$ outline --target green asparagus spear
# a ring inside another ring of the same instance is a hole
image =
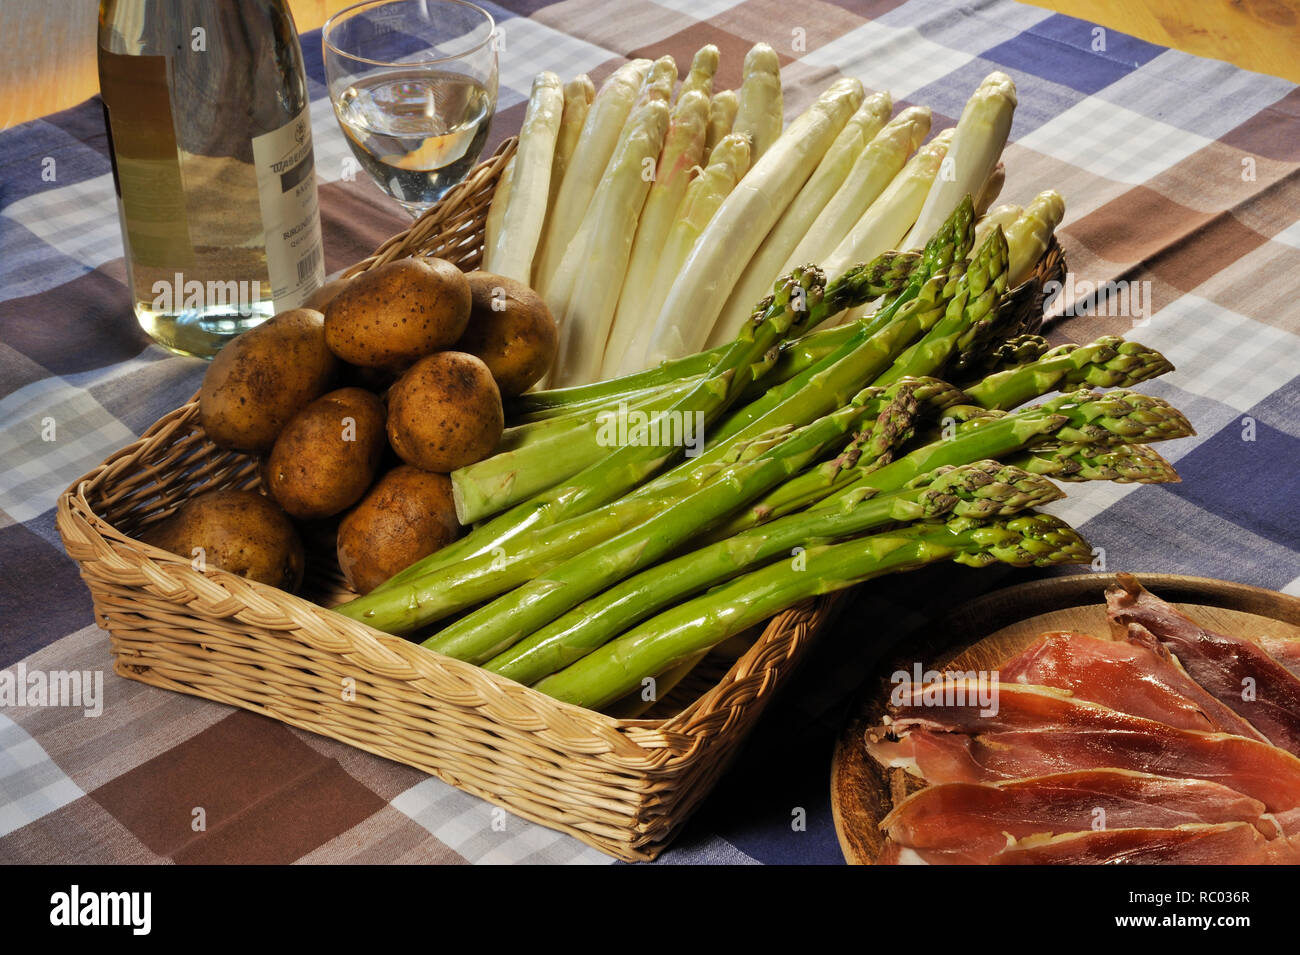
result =
[[[1008,254],[1005,238],[1000,227],[995,227],[965,271],[959,277],[943,318],[930,329],[923,338],[901,354],[890,368],[874,382],[884,386],[904,376],[938,375],[973,327],[995,310],[1005,292]]]
[[[1143,345],[1114,336],[1106,336],[1086,345],[1065,344],[1052,349],[1037,360],[1021,367],[991,375],[966,390],[973,403],[989,408],[1008,410],[1051,391],[1083,387],[1127,387],[1172,371],[1174,366],[1158,352]]]
[[[939,525],[922,524],[838,544],[811,546],[796,558],[797,564],[781,561],[745,575],[649,619],[538,684],[534,688],[563,701],[595,709],[616,699],[679,662],[809,597],[836,591],[876,576],[911,569],[948,558],[979,567],[1000,561],[1022,567],[1091,560],[1090,548],[1075,531],[1054,517],[1032,513],[981,526],[960,517]]]
[[[507,592],[577,554],[651,518],[683,497],[680,486],[655,494],[627,495],[591,511],[512,540],[509,547],[496,547],[400,580],[396,577],[362,597],[334,609],[338,612],[387,632],[404,633]],[[727,474],[728,468],[752,461],[787,438],[791,429],[777,429],[758,438],[734,445],[725,459],[699,471],[698,487]]]
[[[1104,480],[1120,483],[1178,483],[1180,479],[1172,465],[1153,449],[1145,445],[1121,445],[1117,447],[1081,445],[1038,446],[1009,458],[1008,462],[1035,474],[1049,476],[1057,480],[1070,482]]]
[[[636,391],[609,399],[603,399],[557,407],[552,414],[528,415],[514,419],[504,432],[496,454],[521,447],[554,433],[552,429],[575,428],[592,423],[600,413],[619,408],[620,402],[628,407],[642,409],[655,407],[654,398],[659,398],[658,407],[667,407],[697,384],[703,376],[693,376],[675,383]]]
[[[598,509],[519,536],[506,547],[496,547],[488,552],[420,570],[418,566],[395,576],[381,588],[339,609],[384,630],[403,633],[417,626],[416,619],[437,619],[510,590],[567,559],[645,520],[714,481],[730,466],[759,457],[793,429],[785,425],[751,438],[739,439],[674,478],[671,472]],[[883,416],[897,392],[911,383],[893,390],[865,389],[851,403],[861,403],[860,420],[867,421]],[[958,393],[945,383],[930,380],[916,385],[918,396],[930,403],[953,400]],[[907,435],[898,433],[894,439],[902,441]],[[830,423],[844,418],[828,417]]]
[[[484,460],[455,471],[450,475],[457,516],[462,526],[475,523],[546,490],[607,456],[611,448],[602,444],[601,435],[610,416],[654,416],[680,400],[695,384],[688,382],[677,387],[646,393],[637,400],[619,402],[573,419],[550,419],[532,427],[530,436],[508,432],[502,437],[506,447]]]
[[[723,539],[775,516],[786,514],[823,500],[832,494],[853,484],[864,475],[892,460],[895,450],[913,437],[916,422],[921,415],[932,416],[944,412],[956,402],[965,398],[964,394],[938,378],[904,379],[882,392],[893,399],[883,405],[877,421],[843,452],[838,458],[796,475],[763,500],[775,502],[778,509],[768,510],[761,504],[738,514],[707,536],[708,541]]]
[[[960,465],[987,458],[999,458],[1049,440],[1068,443],[1117,445],[1128,443],[1147,443],[1195,434],[1184,416],[1162,400],[1122,390],[1103,394],[1080,391],[1002,416],[980,421],[979,427],[958,427],[950,436],[944,435],[871,472],[859,472],[837,482],[830,497],[816,493],[823,487],[800,475],[737,514],[712,532],[716,535],[732,534],[811,504],[830,508],[857,494],[895,489],[937,467]]]
[[[1060,490],[1048,480],[990,460],[954,469],[940,469],[907,488],[874,497],[843,510],[798,513],[658,564],[592,597],[485,664],[485,668],[529,685],[573,662],[645,618],[730,577],[791,553],[792,549],[864,534],[892,523],[934,519],[951,515],[981,519],[1003,517],[1062,497]]]
[[[1144,444],[1196,434],[1183,414],[1160,398],[1119,390],[1102,394],[1083,390],[1007,415],[947,440],[942,439],[917,449],[861,479],[835,499],[818,506],[837,506],[857,494],[897,487],[938,466],[960,464],[973,459],[998,458],[1044,440],[1049,433],[1056,442],[1099,445]],[[765,506],[762,500],[755,507]]]
[[[990,375],[1013,369],[1037,360],[1051,348],[1046,339],[1036,333],[1016,336],[995,342],[984,343],[976,351],[958,356],[952,367],[956,372],[957,383],[963,387],[967,387]]]
[[[852,403],[792,433],[753,460],[730,467],[715,480],[638,524],[560,563],[533,580],[466,615],[424,642],[427,648],[474,663],[482,663],[555,619],[583,600],[666,555],[726,515],[816,461],[860,423],[876,395],[863,392]],[[426,614],[417,612],[410,615],[416,627],[430,621]]]

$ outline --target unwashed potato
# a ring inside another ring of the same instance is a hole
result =
[[[262,494],[249,490],[220,490],[203,493],[181,505],[175,512],[147,532],[144,539],[151,544],[191,560],[199,569],[216,568],[292,592],[301,584],[304,567],[304,547],[292,523],[277,505]]]
[[[338,513],[354,504],[371,484],[384,451],[385,415],[383,404],[377,396],[361,388],[343,388],[326,394],[303,409],[287,425],[275,443],[263,472],[269,493],[289,515],[302,519],[324,518]]]
[[[213,359],[204,376],[199,395],[199,420],[206,434],[217,446],[252,453],[269,451],[283,427],[301,408],[328,390],[339,363],[326,344],[322,313],[306,308],[283,312],[234,338]]]
[[[487,366],[477,357],[463,353],[447,351],[427,356],[416,363],[389,390],[388,436],[393,448],[404,461],[424,470],[445,473],[481,460],[491,454],[500,440],[504,427],[504,414],[499,391]]]
[[[341,522],[337,538],[338,564],[349,584],[359,593],[366,594],[403,569],[454,541],[460,532],[454,505],[451,481],[446,475],[430,473],[408,465],[400,465],[382,477]]]
[[[372,368],[403,370],[421,357],[452,346],[463,333],[470,316],[471,298],[468,283],[460,269],[442,259],[420,257],[399,259],[356,275],[325,307],[325,335],[330,349],[339,357],[352,364]]]
[[[467,274],[472,296],[472,307],[468,326],[455,349],[480,357],[489,368],[504,398],[521,394],[540,379],[551,366],[558,348],[558,329],[552,314],[540,296],[533,289],[518,281],[488,272],[476,271]]]

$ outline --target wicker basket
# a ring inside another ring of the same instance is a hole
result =
[[[778,615],[739,654],[715,653],[641,719],[620,719],[556,701],[525,686],[321,609],[347,597],[329,544],[313,548],[302,598],[219,570],[196,571],[187,560],[136,540],[143,529],[198,492],[225,488],[259,487],[256,459],[216,448],[202,433],[194,400],[159,420],[144,436],[74,483],[59,499],[58,529],[92,594],[97,623],[109,632],[118,675],[241,707],[421,769],[526,818],[565,832],[621,860],[654,859],[711,788],[814,633],[834,616],[837,597],[819,598]],[[346,274],[411,254],[436,254],[469,270],[482,256],[482,228],[493,185],[516,145],[511,139],[405,233],[394,237]]]

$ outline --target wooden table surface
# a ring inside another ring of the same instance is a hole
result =
[[[1300,81],[1300,0],[1026,0],[1036,5],[1129,33],[1159,45],[1173,47],[1200,56],[1226,60],[1244,68]],[[94,40],[98,0],[2,0],[0,10],[0,129],[71,106],[94,94],[98,87]],[[290,0],[300,32],[320,27],[329,14],[347,5],[352,0]]]

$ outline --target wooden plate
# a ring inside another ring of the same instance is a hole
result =
[[[1025,648],[1044,631],[1077,630],[1103,636],[1110,634],[1103,591],[1115,581],[1115,574],[1088,574],[1045,579],[1005,589],[968,603],[912,641],[866,687],[836,745],[831,772],[832,813],[842,851],[849,864],[872,864],[884,843],[879,824],[894,802],[890,777],[868,757],[862,740],[866,729],[881,722],[892,686],[889,675],[901,669],[910,673],[918,661],[926,669],[992,670]],[[1236,634],[1265,633],[1300,639],[1300,599],[1260,588],[1212,579],[1173,575],[1138,574],[1141,584],[1207,628]]]

